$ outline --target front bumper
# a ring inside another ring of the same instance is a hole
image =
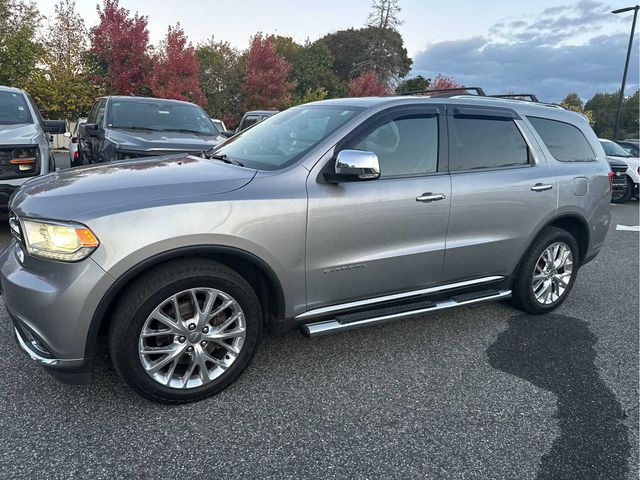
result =
[[[0,256],[0,282],[6,308],[12,320],[14,332],[18,345],[36,362],[44,366],[48,371],[61,380],[70,383],[88,383],[91,379],[93,352],[87,350],[91,322],[98,303],[112,282],[111,278],[91,259],[75,263],[56,262],[25,256],[24,262],[19,261],[16,251],[21,247],[13,241]]]

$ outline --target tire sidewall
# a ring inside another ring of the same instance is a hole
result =
[[[524,299],[530,308],[527,310],[532,310],[536,313],[547,313],[556,309],[564,302],[571,292],[575,283],[579,268],[579,251],[577,243],[573,236],[566,232],[559,230],[543,238],[545,240],[535,245],[528,255],[520,275],[524,276],[520,282],[520,287],[525,297]],[[557,242],[561,242],[565,244],[570,248],[573,260],[573,267],[569,283],[562,296],[553,303],[548,305],[542,304],[536,299],[533,290],[533,273],[538,260],[544,251],[552,244]]]
[[[176,403],[195,400],[209,396],[223,389],[237,378],[252,359],[262,334],[262,321],[258,301],[253,292],[230,280],[210,275],[203,274],[187,278],[177,279],[157,289],[144,300],[135,311],[124,331],[120,353],[128,370],[126,374],[128,382],[146,396],[158,401]],[[183,390],[166,387],[158,383],[145,372],[139,357],[139,336],[142,328],[152,310],[172,295],[185,290],[198,287],[218,289],[229,295],[238,302],[244,314],[246,326],[246,336],[240,353],[229,369],[217,378],[201,386]]]

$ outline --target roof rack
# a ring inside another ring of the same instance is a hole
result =
[[[428,95],[432,93],[441,93],[467,91],[475,91],[477,96],[486,96],[484,90],[480,87],[466,87],[463,86],[459,87],[452,88],[432,89],[418,90],[401,93],[400,95]],[[458,92],[454,94],[459,94]]]
[[[540,103],[540,102],[535,94],[527,93],[519,93],[515,94],[500,94],[488,95],[489,97],[509,99],[520,100],[524,100],[533,102]]]

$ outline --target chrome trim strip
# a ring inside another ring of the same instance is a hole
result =
[[[60,367],[67,366],[69,367],[79,365],[82,361],[82,359],[64,359],[48,358],[41,355],[36,352],[28,345],[27,341],[23,338],[18,329],[14,327],[14,334],[21,349],[34,361],[42,365],[49,366],[56,366]]]
[[[338,331],[342,331],[354,329],[387,322],[394,320],[431,312],[445,310],[453,308],[510,298],[512,294],[511,290],[503,290],[496,294],[484,297],[458,302],[450,299],[439,302],[437,302],[435,306],[421,309],[376,317],[371,318],[349,323],[342,324],[335,320],[331,320],[303,325],[302,332],[306,337],[315,337],[324,335]]]
[[[373,305],[384,302],[396,300],[417,296],[435,293],[443,291],[497,281],[506,278],[503,276],[489,276],[476,279],[453,283],[406,292],[367,299],[340,304],[310,310],[296,316],[296,320],[300,319],[311,318],[362,306]]]

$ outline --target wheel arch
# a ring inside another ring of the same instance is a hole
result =
[[[281,282],[272,268],[260,258],[251,253],[234,247],[210,245],[197,245],[177,248],[148,258],[139,263],[118,277],[103,297],[97,307],[91,320],[85,348],[85,359],[93,359],[98,337],[109,325],[111,312],[127,286],[154,267],[172,260],[183,258],[201,257],[217,261],[231,268],[241,275],[254,288],[263,309],[264,321],[271,325],[285,314],[285,297]]]

